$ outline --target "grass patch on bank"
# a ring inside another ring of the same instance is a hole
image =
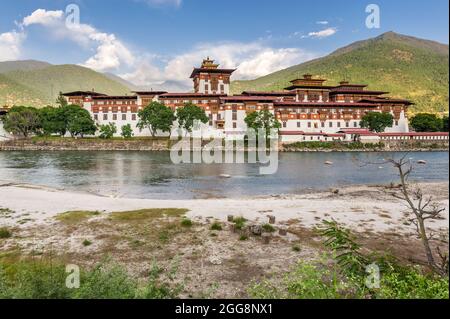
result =
[[[270,224],[264,224],[262,227],[262,229],[266,232],[270,233],[274,233],[276,231],[275,227]]]
[[[62,213],[56,216],[55,219],[66,224],[76,224],[84,221],[96,216],[100,215],[100,212],[96,211],[71,211],[63,213]]]
[[[110,214],[111,220],[123,222],[141,221],[150,220],[166,217],[181,217],[186,214],[189,210],[188,209],[170,208],[156,208],[152,209],[147,209],[131,211],[118,212],[114,212]]]
[[[7,239],[11,237],[12,237],[12,233],[9,229],[5,227],[1,227],[0,230],[0,239]]]
[[[247,221],[248,220],[243,217],[238,217],[234,218],[233,222],[235,225],[236,229],[240,230],[244,228]]]

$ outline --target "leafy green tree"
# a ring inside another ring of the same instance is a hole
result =
[[[260,129],[264,129],[266,138],[269,136],[272,129],[281,129],[281,124],[276,118],[269,110],[260,110],[262,111],[253,112],[248,115],[244,120],[248,128],[253,129],[256,133]]]
[[[444,116],[442,120],[442,131],[445,132],[449,132],[449,118],[448,116]]]
[[[171,129],[176,118],[173,111],[168,107],[161,103],[157,102],[152,102],[146,107],[138,113],[139,120],[137,126],[141,131],[146,128],[149,129],[153,137],[155,136],[158,130],[164,132],[171,132]]]
[[[95,123],[91,117],[88,111],[76,105],[68,105],[63,108],[67,123],[67,130],[71,135],[73,137],[79,136],[84,137],[84,135],[94,135],[97,130]]]
[[[36,134],[40,132],[41,126],[41,120],[39,115],[39,111],[35,108],[31,107],[19,106],[14,106],[5,117],[3,121],[5,130],[14,134],[15,135],[21,135],[26,138],[32,134]]]
[[[66,117],[64,113],[64,108],[56,108],[49,106],[39,109],[39,114],[41,122],[43,135],[47,135],[58,134],[62,136],[66,135],[67,129],[67,124]]]
[[[204,110],[196,105],[191,103],[186,103],[183,108],[179,108],[177,111],[177,116],[179,127],[183,129],[187,132],[192,132],[193,127],[195,122],[198,121],[205,124],[209,122],[209,119]]]
[[[370,112],[368,113],[362,117],[362,121],[360,122],[360,126],[364,128],[368,128],[370,131],[380,133],[385,132],[386,128],[391,127],[393,126],[393,122],[394,120],[392,114],[383,112],[384,113],[374,112]]]
[[[443,128],[443,120],[438,117],[437,115],[428,113],[420,113],[416,115],[411,119],[410,123],[413,129],[417,132],[437,132],[442,130]]]
[[[68,105],[68,103],[64,96],[63,97],[62,92],[60,92],[58,98],[56,100],[56,104],[60,107],[64,107]]]
[[[128,125],[123,125],[121,129],[121,136],[126,139],[132,138],[134,134],[132,128],[130,124],[126,124]]]
[[[111,139],[117,131],[117,127],[116,127],[115,123],[111,123],[107,124],[101,125],[99,130],[100,132],[99,137],[103,139]]]

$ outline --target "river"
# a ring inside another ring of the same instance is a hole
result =
[[[317,152],[305,153],[280,153],[278,171],[272,175],[259,175],[259,164],[172,164],[168,152],[83,152],[79,151],[43,152],[19,151],[21,152],[0,152],[0,181],[8,181],[41,185],[75,191],[90,192],[108,196],[163,199],[183,199],[220,197],[233,198],[246,196],[263,195],[297,194],[334,187],[359,184],[374,184],[398,182],[396,171],[388,164],[377,164],[389,157],[400,158],[405,153],[336,152],[326,153]],[[407,155],[415,167],[411,179],[417,181],[446,181],[449,177],[448,163],[449,157],[448,152],[414,152]],[[426,165],[417,164],[418,159],[427,161]],[[222,178],[220,174],[228,174],[231,178]],[[325,161],[331,161],[333,165],[325,165]],[[378,163],[367,165],[363,163]]]

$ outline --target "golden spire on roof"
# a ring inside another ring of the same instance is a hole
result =
[[[208,69],[217,69],[219,66],[219,64],[214,64],[214,60],[211,60],[209,56],[207,58],[203,60],[201,68]]]

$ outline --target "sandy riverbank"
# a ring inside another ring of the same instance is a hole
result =
[[[365,248],[383,253],[391,253],[402,261],[423,264],[426,257],[420,242],[414,234],[414,226],[409,224],[404,205],[389,193],[393,191],[383,187],[354,186],[342,188],[337,195],[331,191],[310,194],[236,199],[172,200],[154,200],[101,197],[93,194],[69,192],[31,185],[19,185],[0,181],[0,227],[8,226],[13,235],[9,238],[0,240],[0,259],[15,260],[19,258],[34,256],[58,258],[64,262],[89,267],[107,258],[124,266],[130,273],[139,278],[145,278],[152,263],[156,262],[167,271],[177,265],[176,281],[183,284],[184,289],[180,296],[188,298],[248,298],[247,290],[252,281],[264,278],[282,278],[298,261],[317,260],[323,253],[322,239],[313,228],[322,224],[323,220],[334,219],[352,230],[358,240]],[[276,228],[287,228],[288,235],[284,236],[274,233],[269,244],[263,244],[261,237],[251,236],[243,240],[240,234],[232,232],[230,225],[226,220],[229,214],[245,217],[251,223],[266,223],[270,214],[277,217]],[[145,219],[116,220],[110,213],[154,208],[183,208],[189,210],[186,215],[194,221],[193,227],[181,227],[181,217],[169,217],[162,215]],[[448,204],[448,185],[444,183],[419,184],[426,194],[432,194],[437,202],[446,208],[442,219],[428,222],[437,237],[448,236],[449,221]],[[73,222],[64,222],[55,218],[58,214],[72,210],[95,211],[101,212],[89,219]],[[211,229],[214,219],[222,225],[222,230]],[[448,249],[447,244],[440,240],[436,243]]]
[[[83,210],[107,212],[125,211],[152,208],[185,208],[189,210],[188,217],[200,220],[210,217],[224,221],[229,214],[245,217],[250,220],[263,220],[268,215],[275,215],[280,223],[295,219],[300,221],[303,226],[311,227],[317,224],[322,220],[332,218],[356,231],[364,231],[369,229],[376,232],[393,231],[400,233],[409,233],[414,229],[410,226],[405,225],[405,207],[403,203],[391,195],[392,191],[381,186],[354,186],[342,188],[338,194],[334,194],[330,191],[303,195],[292,195],[235,199],[173,200],[136,199],[103,197],[92,194],[68,192],[44,187],[28,185],[16,185],[5,182],[0,182],[0,207],[11,209],[19,214],[15,219],[1,220],[2,224],[13,226],[20,216],[26,215],[29,220],[28,224],[42,224],[55,222],[53,217],[62,212],[77,210]],[[437,221],[430,226],[437,230],[448,227],[449,222],[448,205],[448,183],[424,183],[419,185],[426,194],[433,195],[436,201],[446,208],[445,219]]]

